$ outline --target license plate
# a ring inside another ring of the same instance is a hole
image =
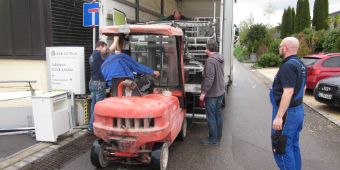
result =
[[[327,94],[319,92],[318,95],[321,99],[322,98],[330,100],[332,99],[332,95],[331,94]]]

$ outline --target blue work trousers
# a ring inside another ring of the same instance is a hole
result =
[[[209,142],[216,143],[220,142],[222,136],[223,122],[223,118],[221,112],[221,106],[224,95],[224,94],[218,97],[206,97],[205,100],[206,116],[208,124],[209,130]]]
[[[285,122],[283,126],[282,134],[287,136],[287,141],[285,150],[285,154],[281,155],[274,153],[274,158],[280,170],[301,170],[301,156],[299,142],[299,134],[303,127],[304,113],[304,109],[303,104],[301,104],[295,107],[288,108]],[[278,106],[275,103],[273,104],[273,97],[271,92],[271,99],[273,106],[272,117],[272,123],[275,118],[278,110]],[[271,133],[272,135],[276,132],[275,131],[272,127],[271,129]]]
[[[89,129],[92,130],[93,128],[94,114],[94,110],[95,104],[99,101],[103,100],[105,98],[106,94],[106,85],[104,81],[96,81],[90,80],[89,84],[89,88],[91,92],[91,96],[92,100],[91,105],[90,114]]]

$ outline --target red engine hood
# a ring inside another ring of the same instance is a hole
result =
[[[173,111],[179,109],[179,102],[177,97],[171,96],[166,96],[159,94],[153,94],[140,97],[135,96],[131,97],[113,97],[105,99],[97,103],[94,110],[95,114],[98,115],[107,117],[126,118],[131,118],[160,117],[165,113],[169,111]]]

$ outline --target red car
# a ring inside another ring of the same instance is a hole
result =
[[[314,89],[319,80],[338,75],[340,75],[340,53],[331,53],[327,54],[319,53],[320,54],[315,54],[303,57],[302,62],[306,65],[308,74],[306,83],[307,85],[307,89]]]

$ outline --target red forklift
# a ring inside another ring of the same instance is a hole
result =
[[[154,90],[150,92],[129,96],[123,96],[123,86],[133,89],[134,82],[127,80],[120,83],[118,89],[118,96],[107,98],[97,103],[94,110],[94,133],[99,139],[93,143],[91,151],[91,163],[98,168],[104,168],[108,166],[110,162],[117,162],[129,164],[143,163],[144,164],[150,164],[153,169],[165,170],[167,168],[169,155],[169,147],[176,139],[184,140],[187,131],[186,110],[184,67],[183,57],[184,53],[183,33],[181,29],[168,25],[137,25],[108,26],[101,28],[101,34],[108,36],[117,36],[124,37],[124,41],[120,41],[119,46],[128,51],[132,57],[140,63],[160,71],[160,77],[154,78],[145,76],[137,78],[136,83],[140,79],[151,79],[154,83]]]

